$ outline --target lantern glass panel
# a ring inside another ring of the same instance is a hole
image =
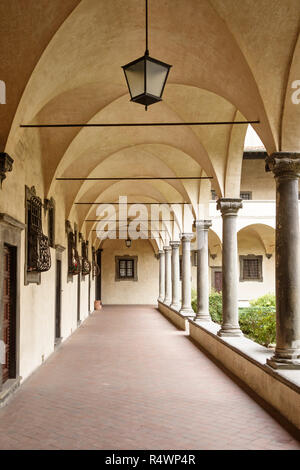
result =
[[[146,92],[159,98],[161,97],[168,72],[169,68],[157,63],[147,60],[146,63]]]
[[[144,93],[144,59],[142,59],[125,69],[124,69],[132,98],[133,98]]]

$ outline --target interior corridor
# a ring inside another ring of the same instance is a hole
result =
[[[202,353],[182,332],[178,330],[154,308],[146,306],[108,306],[99,312],[94,312],[70,338],[24,383],[8,405],[0,411],[0,449],[264,449],[300,449],[300,444],[266,412]]]

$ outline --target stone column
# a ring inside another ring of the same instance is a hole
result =
[[[163,302],[165,297],[165,253],[163,250],[159,250],[159,296],[158,301]]]
[[[300,243],[299,220],[298,181],[300,174],[300,153],[292,153],[280,152],[272,155],[266,159],[266,170],[274,172],[276,183],[276,347],[274,356],[266,362],[274,368],[300,369]]]
[[[191,241],[194,236],[194,233],[183,233],[182,236],[182,304],[180,312],[183,315],[193,318],[195,315],[191,305],[191,254],[190,245]]]
[[[171,305],[172,297],[172,287],[171,266],[171,248],[170,246],[166,246],[164,247],[165,255],[165,294],[164,303],[169,306]]]
[[[211,220],[199,220],[194,222],[197,230],[197,312],[195,320],[204,321],[212,321],[209,313],[209,276],[208,253],[208,231],[211,225]]]
[[[239,326],[238,313],[238,258],[237,235],[237,226],[236,226],[238,210],[242,207],[242,199],[236,199],[222,198],[217,201],[217,208],[221,211],[223,222],[223,240],[222,263],[222,279],[223,317],[222,326],[218,333],[219,336],[232,336],[230,337],[243,336]]]
[[[180,241],[171,241],[170,244],[172,248],[172,302],[171,307],[174,309],[179,310],[181,306],[180,301],[180,270],[179,251]]]

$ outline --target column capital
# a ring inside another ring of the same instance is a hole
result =
[[[195,227],[200,230],[209,230],[212,224],[212,221],[210,220],[195,220],[194,223]]]
[[[178,248],[180,246],[181,242],[179,241],[171,241],[170,244],[171,247],[174,248]]]
[[[182,233],[181,237],[182,241],[191,241],[195,236],[195,234],[193,233]]]
[[[160,255],[165,254],[164,250],[159,250],[158,253]]]
[[[224,216],[233,215],[237,215],[239,209],[243,207],[242,200],[243,199],[237,198],[221,198],[217,200],[217,209],[221,211],[223,217]]]
[[[163,248],[165,252],[170,251],[171,251],[172,247],[171,249],[171,246],[164,246]]]
[[[286,152],[276,152],[266,158],[266,171],[272,171],[276,177],[280,177],[284,178],[295,179],[300,177],[300,153]]]

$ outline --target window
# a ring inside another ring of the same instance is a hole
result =
[[[126,280],[137,281],[137,257],[134,257],[122,256],[120,257],[116,257],[115,261],[116,265],[116,281]]]
[[[262,256],[250,255],[245,256],[240,256],[240,281],[254,281],[261,282],[263,281],[262,272]]]
[[[244,200],[252,200],[252,192],[248,191],[243,191],[241,192],[240,193],[240,198]]]
[[[134,264],[133,260],[119,260],[119,277],[124,278],[132,278],[133,276]]]

